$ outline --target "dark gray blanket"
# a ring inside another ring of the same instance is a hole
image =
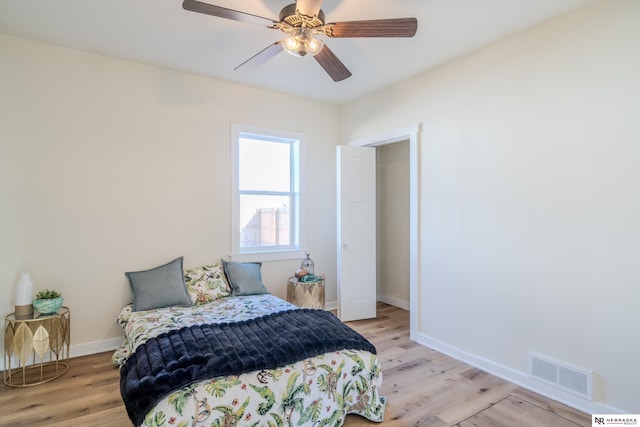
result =
[[[164,397],[173,391],[196,381],[266,369],[273,369],[318,355],[343,349],[368,351],[375,354],[376,348],[357,332],[347,326],[329,312],[321,310],[299,309],[276,313],[242,322],[221,324],[196,325],[162,334],[143,343],[121,368],[120,390],[129,416],[136,427],[141,424],[147,412]]]

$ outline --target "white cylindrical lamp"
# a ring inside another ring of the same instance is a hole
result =
[[[33,315],[34,310],[32,302],[34,297],[34,285],[29,273],[22,273],[16,286],[15,307],[15,315],[21,317]]]

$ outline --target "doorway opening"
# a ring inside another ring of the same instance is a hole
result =
[[[410,311],[409,303],[410,299],[409,272],[409,246],[410,236],[408,216],[409,210],[409,140],[394,143],[376,147],[375,151],[376,157],[376,281],[377,300]]]
[[[410,339],[416,340],[421,317],[420,312],[420,283],[421,279],[420,264],[420,233],[419,212],[420,194],[419,190],[420,184],[419,162],[421,123],[404,128],[398,129],[382,134],[367,137],[349,142],[348,145],[359,146],[379,147],[390,144],[408,141],[409,149],[409,183],[409,210],[408,214],[409,226],[409,299],[410,323]]]

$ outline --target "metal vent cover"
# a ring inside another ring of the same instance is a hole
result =
[[[529,355],[529,373],[532,377],[540,380],[559,388],[592,400],[592,384],[593,372],[575,368],[559,362],[531,353]]]

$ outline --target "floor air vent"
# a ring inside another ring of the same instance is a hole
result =
[[[534,354],[529,354],[529,374],[533,377],[557,387],[592,400],[592,373],[567,366],[561,363],[544,358]]]

